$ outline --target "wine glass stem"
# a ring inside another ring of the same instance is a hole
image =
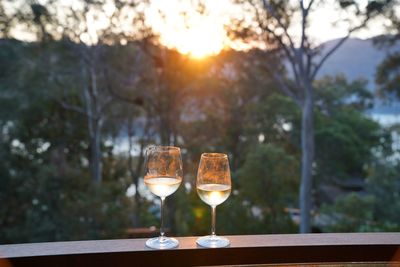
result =
[[[164,229],[164,207],[165,197],[161,197],[160,200],[161,198],[161,219],[160,232],[160,236],[163,237],[165,236]]]
[[[211,206],[212,212],[212,222],[211,235],[214,236],[215,236],[216,222],[216,206]]]

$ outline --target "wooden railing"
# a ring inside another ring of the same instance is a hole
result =
[[[145,247],[145,239],[102,240],[20,244],[6,245],[0,245],[0,266],[61,266],[108,266],[112,267],[125,266],[201,266],[224,265],[273,264],[283,263],[287,264],[302,263],[318,263],[361,262],[377,263],[384,262],[394,266],[400,266],[400,233],[353,233],[349,234],[306,234],[284,235],[262,235],[228,236],[231,241],[231,247],[219,249],[210,249],[200,248],[195,244],[196,237],[186,237],[178,238],[180,242],[179,248],[170,250],[152,250]]]

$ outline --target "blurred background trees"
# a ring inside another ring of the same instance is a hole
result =
[[[364,79],[350,80],[343,75],[315,76],[314,71],[303,73],[298,71],[322,59],[318,52],[324,47],[312,45],[305,37],[303,43],[304,56],[297,55],[298,47],[290,47],[287,37],[279,35],[279,29],[288,29],[291,12],[303,9],[292,9],[288,3],[259,3],[265,17],[254,19],[258,26],[277,28],[261,33],[237,20],[236,38],[245,42],[263,37],[264,49],[238,50],[228,49],[201,59],[196,59],[159,42],[161,36],[147,24],[145,11],[152,2],[116,1],[103,2],[79,1],[74,5],[61,5],[56,1],[26,3],[1,0],[0,5],[0,192],[0,243],[10,243],[127,237],[133,228],[148,235],[154,230],[144,228],[158,225],[158,202],[146,189],[143,183],[144,151],[149,144],[175,145],[182,148],[184,167],[184,180],[178,192],[170,197],[166,203],[169,231],[175,235],[205,235],[209,229],[209,208],[199,200],[195,188],[195,177],[201,152],[227,152],[231,164],[233,188],[230,198],[219,208],[217,229],[222,234],[297,233],[300,221],[299,194],[304,147],[301,142],[304,125],[304,80],[312,90],[313,134],[315,138],[315,157],[309,164],[309,173],[313,178],[306,195],[309,199],[310,231],[400,231],[398,125],[388,127],[373,120],[368,114],[376,103],[376,95]],[[397,90],[397,54],[393,53],[378,67],[376,79],[382,97],[391,98]],[[398,24],[397,15],[378,3],[360,16],[372,11],[391,19],[393,26]],[[398,32],[377,39],[376,46],[390,45],[395,48]],[[30,42],[14,39],[16,28],[27,29]],[[268,4],[280,12],[269,18]],[[337,6],[351,9],[356,3],[346,6],[342,0]],[[396,1],[386,1],[385,5],[398,8]],[[287,57],[296,59],[294,66],[288,65]],[[203,6],[197,5],[197,11],[207,13]],[[240,2],[245,9],[256,6]],[[284,91],[286,85],[297,98]]]

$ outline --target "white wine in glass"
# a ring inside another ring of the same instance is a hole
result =
[[[231,191],[231,187],[230,185],[218,184],[201,184],[197,186],[197,190],[198,194],[202,201],[211,206],[216,206],[224,202],[229,196]]]
[[[180,186],[181,180],[177,178],[169,177],[164,177],[158,176],[160,177],[146,177],[145,182],[146,185],[152,193],[161,198],[166,197],[174,193],[178,188]]]
[[[231,192],[231,178],[228,157],[226,154],[218,153],[202,153],[200,161],[197,176],[196,184],[197,192],[202,201],[211,206],[212,214],[212,220],[211,235],[198,238],[195,242],[200,246],[212,248],[224,247],[229,246],[230,242],[227,238],[223,237],[217,236],[215,232],[216,218],[216,206],[224,202],[229,196]]]
[[[160,237],[152,238],[146,241],[146,246],[156,249],[167,249],[177,247],[180,243],[174,238],[169,238],[165,236],[163,218],[163,214],[165,198],[175,192],[181,184],[183,175],[182,168],[182,163],[180,150],[178,147],[164,146],[151,146],[146,151],[146,165],[145,163],[146,172],[144,178],[144,182],[151,192],[161,198],[161,214]]]

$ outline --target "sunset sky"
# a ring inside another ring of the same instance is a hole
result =
[[[229,47],[236,49],[244,49],[243,45],[230,41],[224,27],[229,24],[231,18],[238,18],[249,17],[241,6],[234,5],[231,0],[204,0],[206,14],[201,14],[196,9],[196,0],[150,0],[151,5],[145,7],[146,21],[160,37],[160,42],[170,48],[175,48],[180,52],[196,58],[201,58],[208,55],[217,54],[224,48]],[[338,3],[334,0],[326,0],[324,5],[319,5],[317,0],[314,9],[310,14],[310,24],[309,31],[312,41],[319,43],[344,36],[348,27],[342,23],[333,26],[333,22],[339,18],[346,19],[345,15],[334,8]],[[87,21],[90,25],[89,31],[81,35],[81,40],[89,44],[97,43],[96,29],[107,27],[105,18],[114,12],[115,7],[111,2],[106,0],[103,14],[99,15],[88,12]],[[384,33],[386,21],[376,20],[370,23],[368,27],[354,34],[353,37],[367,38]],[[19,39],[34,40],[34,33],[17,27],[14,31],[14,36]],[[60,0],[58,6],[71,6],[78,9],[83,4],[78,0]],[[121,23],[121,30],[130,32],[134,26],[129,18],[133,14],[129,14],[126,22]],[[299,25],[299,18],[293,17],[293,27],[288,30],[294,35],[301,31],[295,27]],[[368,0],[359,0],[360,7],[367,4]],[[39,4],[46,5],[48,0],[39,0]],[[23,3],[18,0],[13,3]],[[182,13],[187,14],[182,17]]]
[[[181,53],[190,54],[195,57],[200,57],[210,54],[215,54],[225,47],[229,46],[238,47],[230,41],[224,28],[224,25],[229,25],[230,17],[240,17],[244,15],[244,11],[238,6],[233,5],[231,0],[217,0],[219,1],[208,0],[204,1],[207,11],[206,15],[199,14],[193,7],[190,1],[168,0],[170,1],[157,0],[153,0],[151,7],[147,9],[146,14],[150,23],[156,32],[160,34],[162,43],[167,46],[173,48],[177,48]],[[316,6],[314,12],[311,12],[309,32],[314,42],[319,43],[344,36],[347,32],[347,25],[344,23],[340,23],[334,26],[333,23],[339,18],[345,19],[347,16],[341,12],[333,10],[336,5],[334,0],[328,0],[325,5]],[[354,34],[353,37],[367,38],[384,33],[384,20],[375,20],[370,23],[368,28],[362,30]],[[289,29],[293,35],[300,31],[295,27]],[[178,14],[183,11],[187,12],[187,20]],[[359,1],[361,6],[366,5],[368,1]],[[159,11],[166,15],[164,19],[159,15]]]

